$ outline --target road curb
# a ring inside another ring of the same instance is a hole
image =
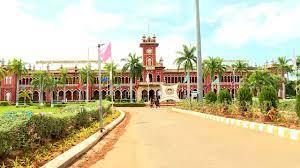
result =
[[[292,129],[284,127],[276,126],[268,124],[261,123],[236,119],[223,117],[204,113],[187,110],[185,110],[177,108],[172,108],[172,111],[191,115],[198,116],[205,119],[212,120],[225,124],[248,129],[253,130],[258,132],[262,132],[266,133],[283,138],[289,139],[295,141],[299,141],[300,139],[300,131],[295,129]]]
[[[121,113],[119,117],[106,126],[105,125],[105,130],[102,132],[99,131],[92,135],[91,136],[75,146],[63,153],[47,163],[41,168],[62,168],[66,167],[72,163],[72,162],[78,158],[83,154],[86,152],[97,143],[99,142],[100,138],[101,138],[109,132],[120,123],[122,122],[125,117],[125,113],[123,111],[119,110],[120,112]]]

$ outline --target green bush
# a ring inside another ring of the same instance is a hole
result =
[[[277,92],[272,86],[267,86],[263,87],[259,95],[259,102],[263,112],[266,113],[270,110],[271,110],[272,107],[277,108],[278,103],[278,99]]]
[[[94,108],[89,108],[77,106],[77,111],[66,111],[59,113],[44,113],[27,115],[27,112],[24,112],[24,115],[20,115],[15,117],[12,115],[3,116],[0,121],[0,158],[11,153],[13,151],[25,151],[29,149],[33,146],[39,146],[44,144],[52,140],[62,139],[76,130],[85,127],[89,126],[94,121],[99,119],[98,109]]]
[[[143,107],[146,105],[143,103],[114,103],[113,105],[116,107]]]
[[[223,90],[223,89],[219,91],[218,99],[217,97],[219,103],[226,104],[231,104],[232,100],[231,96],[228,90],[226,89]]]
[[[9,104],[9,102],[7,101],[0,101],[0,106],[8,106]]]
[[[215,103],[217,101],[217,97],[216,93],[215,93],[211,91],[205,94],[205,102],[208,103]]]
[[[252,105],[252,94],[250,89],[246,87],[242,87],[238,90],[237,94],[237,98],[239,106],[245,111],[247,110],[247,106],[250,105]]]
[[[297,94],[296,97],[296,112],[299,119],[300,117],[300,94]]]

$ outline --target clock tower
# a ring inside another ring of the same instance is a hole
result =
[[[141,44],[140,45],[143,51],[143,64],[146,69],[155,69],[156,63],[156,48],[157,48],[159,44],[156,41],[156,37],[154,34],[151,38],[150,36],[146,37],[147,36],[143,35]]]

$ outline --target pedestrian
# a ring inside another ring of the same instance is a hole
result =
[[[154,103],[154,99],[152,97],[150,100],[150,107],[152,108]]]
[[[160,107],[160,104],[158,96],[155,101],[156,108]]]

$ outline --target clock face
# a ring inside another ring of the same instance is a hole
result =
[[[152,54],[152,50],[153,49],[149,48],[146,50],[147,54]]]

